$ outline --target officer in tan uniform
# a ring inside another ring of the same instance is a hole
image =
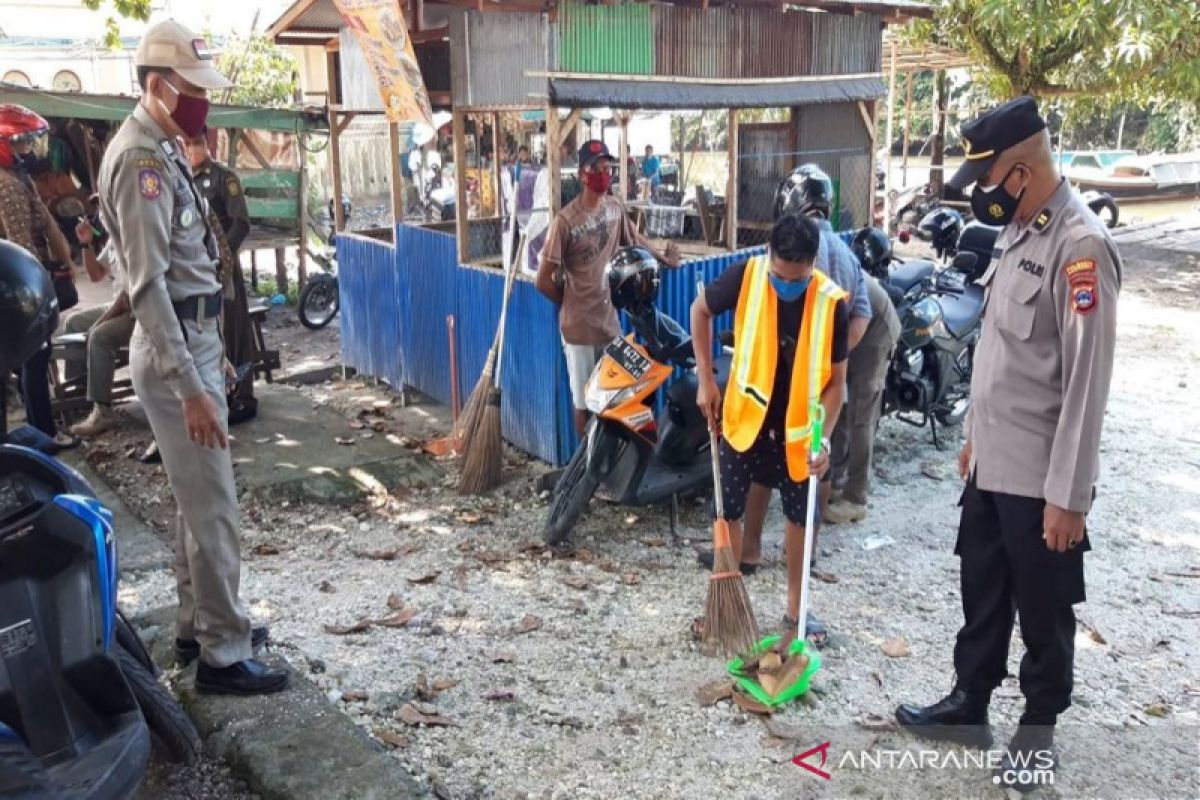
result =
[[[1054,768],[1053,734],[1057,716],[1071,706],[1075,625],[1073,605],[1085,600],[1083,553],[1090,549],[1085,524],[1099,473],[1099,442],[1112,371],[1121,263],[1107,229],[1056,171],[1045,124],[1032,99],[1023,96],[988,112],[962,130],[967,161],[947,184],[961,190],[974,183],[970,207],[982,222],[1006,226],[996,244],[1001,254],[981,280],[987,289],[982,332],[975,359],[966,442],[958,463],[965,485],[956,552],[960,557],[964,621],[953,652],[957,679],[952,694],[932,706],[900,705],[897,721],[918,735],[980,745],[991,744],[987,710],[992,692],[1004,680],[1015,614],[1026,651],[1019,668],[1026,709],[994,780],[1020,792],[1035,789],[1030,772],[1010,769],[1026,758],[1037,768]]]
[[[288,683],[288,672],[269,669],[252,658],[252,627],[238,596],[241,569],[236,491],[227,438],[223,348],[218,322],[222,304],[215,242],[207,224],[204,202],[174,141],[195,134],[205,123],[208,108],[207,91],[230,86],[226,78],[214,68],[204,40],[172,20],[150,27],[140,44],[135,58],[142,99],[107,148],[99,173],[101,209],[126,281],[136,325],[131,344],[131,366],[134,388],[145,409],[177,503],[176,577],[179,596],[176,655],[182,662],[200,656],[195,681],[199,691],[251,695],[282,690]],[[254,638],[266,638],[261,628]]]

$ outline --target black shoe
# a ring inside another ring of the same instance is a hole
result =
[[[929,739],[953,741],[968,746],[975,746],[985,749],[992,745],[992,736],[988,720],[987,701],[969,696],[965,690],[956,687],[950,695],[930,706],[923,707],[907,704],[900,705],[895,712],[895,717],[900,726],[921,737]]]
[[[707,569],[713,569],[715,557],[713,551],[703,551],[698,553],[697,559],[699,564]],[[742,562],[739,565],[739,569],[743,576],[750,576],[756,573],[759,565],[754,563]]]
[[[186,666],[199,657],[200,653],[199,643],[194,639],[186,639],[176,638],[174,644],[174,651],[176,662],[179,666]],[[251,630],[251,644],[252,650],[256,651],[269,641],[269,629],[265,626],[253,626]]]
[[[1057,759],[1054,747],[1054,727],[1050,725],[1033,725],[1021,724],[1009,744],[998,768],[993,771],[993,782],[1001,787],[1023,793],[1029,793],[1040,787],[1053,785]]]
[[[226,667],[218,668],[207,665],[202,661],[198,664],[195,682],[196,690],[202,694],[261,695],[283,691],[289,685],[289,672],[284,669],[272,669],[254,659],[247,659]]]

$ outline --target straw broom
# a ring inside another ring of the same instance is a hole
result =
[[[727,654],[743,651],[757,642],[759,633],[737,558],[732,549],[728,523],[724,516],[723,498],[720,474],[718,437],[715,429],[710,429],[710,447],[712,460],[716,519],[714,523],[714,568],[710,577],[705,606],[705,643]]]
[[[501,400],[500,380],[501,364],[508,306],[518,261],[515,252],[508,267],[497,332],[492,347],[489,351],[484,370],[463,413],[464,424],[462,451],[464,455],[460,475],[459,494],[479,494],[495,487],[500,483],[503,457],[500,404]]]

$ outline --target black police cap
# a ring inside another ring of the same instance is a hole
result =
[[[947,183],[951,187],[960,190],[974,183],[991,167],[1001,152],[1046,129],[1045,121],[1038,112],[1036,101],[1032,97],[1021,96],[988,111],[962,128],[961,132],[966,160]]]

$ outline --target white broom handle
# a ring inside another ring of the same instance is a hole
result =
[[[817,500],[819,492],[819,480],[814,472],[810,472],[808,480],[808,491],[802,573],[801,579],[797,637],[799,641],[805,641],[806,624],[810,579],[810,566],[813,547]]]
[[[506,274],[500,319],[497,352],[497,360],[494,377],[494,387],[499,389],[503,360],[503,346],[506,329],[507,310],[513,282],[515,278],[516,267],[519,262],[519,248],[512,254],[512,258],[507,270]],[[515,214],[513,214],[508,234],[510,238],[515,227]]]
[[[710,439],[710,453],[712,466],[714,489],[714,500],[717,519],[724,519],[723,495],[720,472],[719,451],[719,439],[716,426],[712,425],[709,429]],[[697,298],[704,293],[704,284],[702,279],[698,279],[696,284]]]

